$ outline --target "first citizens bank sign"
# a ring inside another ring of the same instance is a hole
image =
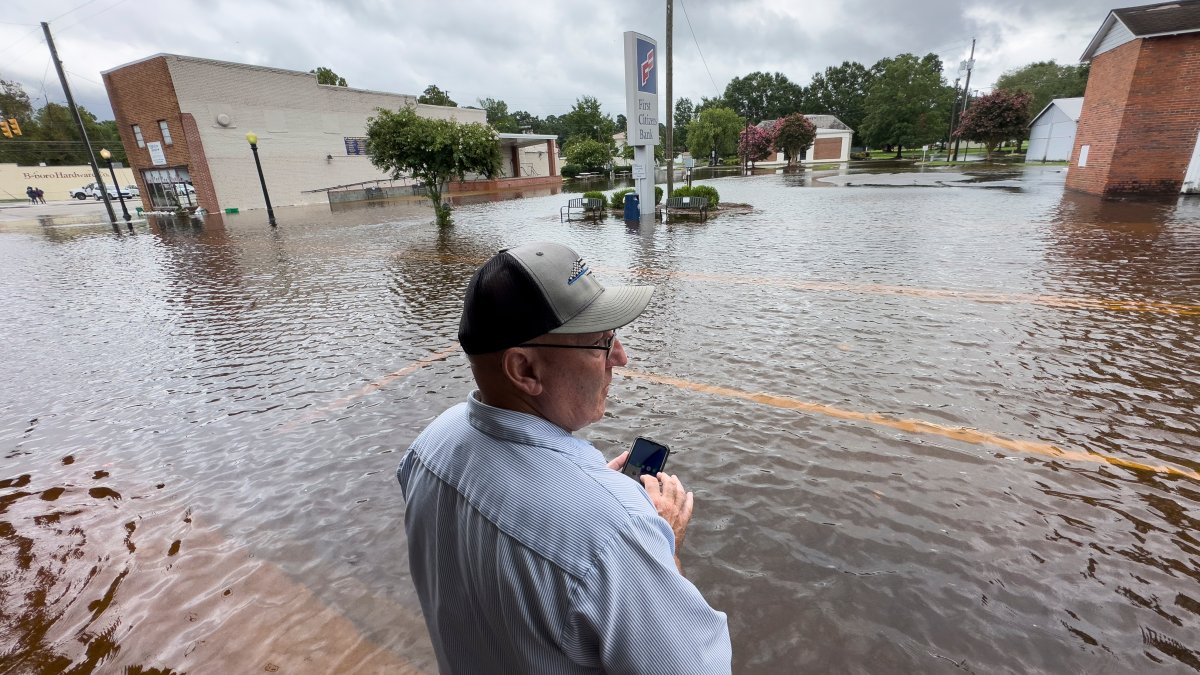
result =
[[[627,144],[631,146],[652,146],[659,144],[659,108],[657,87],[658,58],[656,41],[650,37],[628,30],[624,34],[627,113]]]

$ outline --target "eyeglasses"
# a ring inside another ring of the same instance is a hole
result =
[[[542,343],[526,343],[517,346],[522,347],[538,347],[555,348],[578,349],[600,350],[605,352],[606,360],[611,354],[612,348],[616,341],[616,333],[615,331],[600,343],[602,344],[584,345],[554,344]]]

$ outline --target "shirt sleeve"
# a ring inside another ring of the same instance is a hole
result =
[[[631,520],[631,526],[617,535],[600,557],[596,566],[580,588],[564,638],[566,644],[583,645],[599,654],[603,669],[610,673],[730,673],[732,655],[726,615],[711,608],[694,585],[679,573],[673,558],[674,537],[667,523],[657,516],[636,515]]]

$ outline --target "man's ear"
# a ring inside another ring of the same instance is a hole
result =
[[[540,365],[529,351],[518,347],[506,350],[501,357],[501,369],[504,375],[515,389],[529,396],[538,396],[542,393],[541,370]]]

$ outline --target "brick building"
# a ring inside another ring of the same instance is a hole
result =
[[[1200,0],[1179,0],[1167,3],[1112,10],[1080,59],[1092,63],[1067,176],[1066,188],[1104,196],[1168,194],[1200,191]]]
[[[178,204],[216,211],[222,208],[265,208],[258,177],[246,134],[252,131],[258,136],[259,150],[273,206],[325,203],[336,196],[364,192],[367,184],[390,178],[371,164],[365,153],[366,121],[377,108],[394,109],[413,104],[420,116],[486,123],[484,110],[418,104],[413,96],[318,84],[315,74],[160,53],[102,73],[123,145],[148,208],[170,208]],[[501,179],[457,187],[483,190],[560,184],[554,135],[498,134],[502,158]],[[343,190],[326,193],[337,186],[350,186]]]

